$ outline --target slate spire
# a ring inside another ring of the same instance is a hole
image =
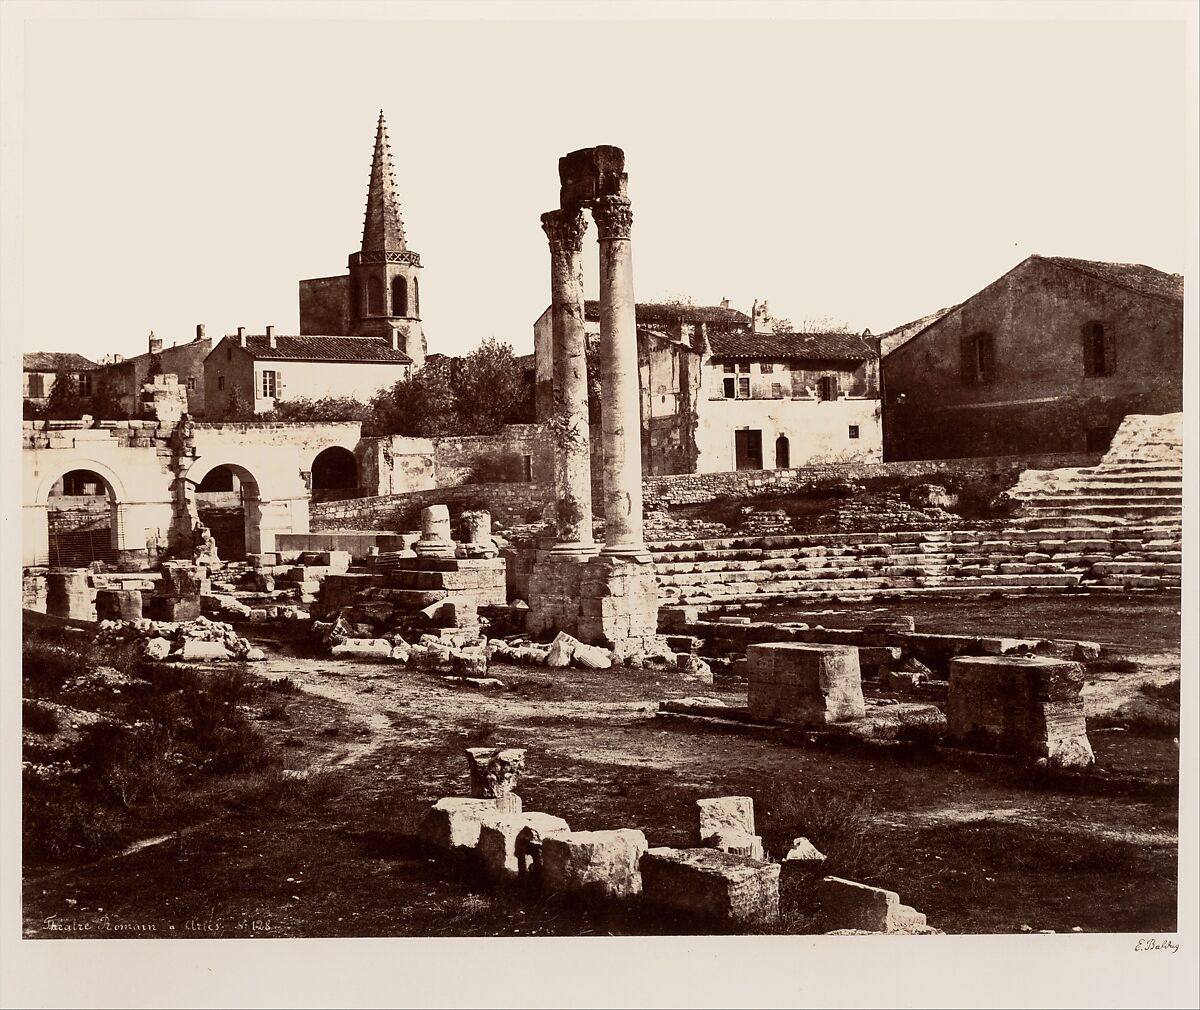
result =
[[[385,120],[381,109],[378,120],[363,231],[362,252],[394,252],[406,250],[405,237]]]

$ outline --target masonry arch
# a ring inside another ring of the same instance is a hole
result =
[[[396,275],[392,281],[392,316],[408,316],[408,287],[404,275]]]
[[[311,465],[311,493],[314,500],[332,500],[357,496],[359,488],[359,465],[354,453],[344,446],[334,445],[327,447],[317,454]]]
[[[218,556],[223,560],[239,560],[249,553],[258,553],[261,549],[263,500],[258,480],[248,468],[239,463],[221,462],[202,463],[199,459],[186,478],[194,484],[197,517],[211,531],[217,546]]]
[[[46,562],[55,567],[85,567],[96,561],[115,562],[124,541],[122,517],[116,489],[102,474],[93,469],[75,468],[64,471],[50,486],[46,497]]]

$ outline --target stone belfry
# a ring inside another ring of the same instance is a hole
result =
[[[421,322],[420,255],[407,248],[384,114],[381,110],[378,120],[360,251],[349,256],[351,333],[355,335],[383,337],[412,358],[415,370],[423,365],[426,355],[426,343]]]

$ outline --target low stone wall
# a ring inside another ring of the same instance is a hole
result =
[[[827,480],[854,481],[885,477],[904,478],[929,478],[932,483],[941,475],[995,481],[1008,477],[1015,479],[1025,469],[1050,469],[1093,466],[1101,460],[1101,453],[1075,454],[1055,454],[907,461],[887,463],[834,463],[781,470],[759,470],[647,477],[643,479],[643,498],[646,509],[664,509],[676,506],[708,502],[719,496],[743,497],[799,491],[812,482]]]
[[[486,507],[498,524],[524,523],[538,516],[553,497],[552,485],[532,483],[499,483],[455,486],[332,502],[315,502],[310,505],[310,527],[313,531],[328,530],[372,530],[401,531],[417,529],[419,509],[436,504],[446,504],[456,514],[466,507]]]

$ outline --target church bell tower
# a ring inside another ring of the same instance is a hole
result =
[[[420,255],[407,248],[385,120],[382,109],[378,120],[360,251],[350,254],[348,263],[350,278],[350,328],[353,335],[386,338],[412,359],[414,371],[422,366],[427,354],[420,313]]]

